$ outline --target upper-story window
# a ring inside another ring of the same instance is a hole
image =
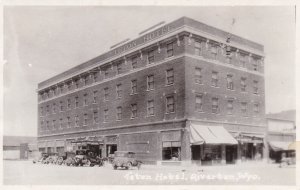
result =
[[[233,113],[233,99],[228,99],[227,102],[227,113],[230,115],[234,114]]]
[[[104,89],[104,100],[107,101],[108,101],[109,97],[109,88],[107,87],[105,88]]]
[[[99,74],[98,70],[96,72],[95,70],[92,74],[93,80],[95,82],[97,82],[98,78],[98,72]]]
[[[98,99],[97,93],[99,92],[97,90],[93,92],[93,102],[94,104],[97,103]]]
[[[167,96],[166,99],[166,113],[171,113],[175,112],[175,102],[173,94],[172,96]]]
[[[86,85],[88,84],[88,79],[89,77],[88,76],[84,76],[83,81],[85,86]]]
[[[60,110],[62,113],[63,109],[63,103],[64,102],[60,101]]]
[[[53,103],[52,108],[52,113],[54,114],[56,111],[56,103]]]
[[[109,111],[110,110],[106,109],[104,111],[104,122],[108,122],[108,118],[109,114],[108,116]]]
[[[242,92],[246,92],[246,79],[247,78],[243,77],[241,79],[241,90]]]
[[[42,105],[40,108],[40,115],[43,116],[44,112]]]
[[[131,107],[131,118],[136,118],[137,116],[137,104],[132,104]]]
[[[171,85],[174,84],[174,70],[172,69],[170,69],[166,71],[166,83],[167,85]]]
[[[173,44],[175,43],[172,42],[170,43],[168,43],[167,46],[167,57],[170,57],[174,55]]]
[[[66,84],[67,86],[68,91],[70,91],[72,88],[72,82],[71,84],[70,82]]]
[[[259,58],[254,58],[253,56],[252,63],[253,69],[254,71],[258,71],[259,69],[259,65],[261,62]]]
[[[104,68],[104,79],[107,79],[109,76],[109,67],[108,66]]]
[[[71,100],[69,99],[67,99],[67,109],[71,109]]]
[[[47,105],[46,108],[47,115],[49,115],[50,111],[49,109],[49,105]]]
[[[77,95],[75,98],[75,106],[76,108],[79,107],[79,100]]]
[[[117,108],[117,120],[122,120],[122,107],[120,106],[118,107]]]
[[[117,84],[116,87],[116,98],[121,98],[122,94],[122,85],[121,84]]]
[[[154,100],[148,100],[147,105],[147,116],[153,116],[154,114]]]
[[[70,128],[71,126],[71,119],[68,115],[67,120],[67,128]]]
[[[211,51],[212,58],[216,60],[217,58],[218,53],[218,49],[217,45],[211,44],[210,49],[210,53]]]
[[[76,79],[75,82],[75,88],[78,89],[79,87],[79,79]]]
[[[212,73],[212,86],[214,87],[218,87],[218,72],[214,71]]]
[[[147,90],[153,90],[154,88],[154,75],[151,75],[147,76]]]
[[[254,113],[257,113],[255,114],[259,113],[259,103],[254,103]]]
[[[99,122],[98,117],[98,112],[99,111],[95,110],[93,112],[93,121],[94,123],[98,123]]]
[[[88,115],[89,114],[85,113],[83,119],[83,126],[87,126],[88,120]]]
[[[49,121],[46,121],[46,129],[49,130],[50,126],[49,125]]]
[[[219,99],[215,97],[213,98],[212,99],[212,113],[218,113],[219,111]]]
[[[254,80],[253,83],[253,92],[254,94],[258,94],[258,81]]]
[[[227,75],[227,89],[231,90],[235,90],[234,89],[233,78],[232,80],[233,76],[231,75]]]
[[[150,50],[148,53],[148,62],[149,64],[154,62],[154,50]]]
[[[203,94],[196,94],[195,99],[195,107],[196,111],[201,112],[203,111]]]
[[[56,120],[53,120],[52,123],[53,130],[55,130],[56,124]]]
[[[246,61],[247,57],[246,59],[246,54],[242,53],[240,53],[239,58],[239,62],[242,68],[243,66],[245,69],[246,65]]]
[[[131,94],[137,94],[137,80],[135,79],[131,81]]]
[[[244,114],[248,113],[247,112],[247,102],[241,102],[241,112]]]
[[[120,62],[118,62],[116,66],[117,68],[117,74],[121,74],[122,70],[122,63]]]
[[[195,55],[201,56],[201,42],[197,41],[196,40],[194,45],[195,47]]]
[[[75,127],[78,127],[79,125],[79,119],[78,115],[75,115]]]
[[[88,105],[88,97],[87,99],[88,94],[86,93],[82,96],[84,96],[83,102],[85,107],[86,106]]]
[[[202,69],[197,67],[195,69],[195,83],[200,84],[202,84]]]
[[[136,69],[137,68],[138,58],[139,57],[135,56],[131,59],[131,63],[132,69]]]

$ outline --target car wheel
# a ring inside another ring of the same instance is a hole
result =
[[[115,164],[113,167],[114,170],[117,170],[117,166]]]
[[[140,161],[137,165],[138,171],[141,167],[141,164]]]
[[[130,162],[128,162],[126,168],[127,170],[131,168],[132,167],[132,163]]]

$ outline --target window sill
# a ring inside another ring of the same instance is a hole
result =
[[[231,91],[235,91],[236,90],[227,88],[227,90]]]
[[[165,87],[172,86],[174,86],[174,83],[170,84],[166,84]]]
[[[202,83],[195,82],[195,84],[200,85],[205,85]]]
[[[206,113],[202,110],[197,110],[194,112],[201,113]]]
[[[171,114],[177,113],[175,111],[173,112],[167,112],[165,113],[166,115]]]
[[[147,115],[146,118],[153,117],[155,117],[155,115]]]
[[[145,91],[154,91],[156,89],[148,89]]]
[[[138,118],[137,117],[132,117],[129,119],[133,120]]]
[[[210,87],[217,88],[221,88],[218,86],[212,86]]]
[[[131,97],[133,95],[138,95],[138,93],[130,93]]]

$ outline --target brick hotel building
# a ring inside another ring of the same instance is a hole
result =
[[[265,99],[264,80],[264,53],[262,45],[188,18],[184,17],[158,28],[146,31],[137,38],[113,47],[110,51],[66,71],[38,84],[38,142],[39,150],[45,152],[57,152],[72,151],[86,147],[94,150],[103,157],[110,156],[117,150],[125,150],[137,152],[137,157],[148,163],[156,164],[175,163],[221,164],[230,163],[238,163],[248,160],[266,158],[268,154],[268,147],[266,143]],[[230,44],[226,41],[230,34]]]

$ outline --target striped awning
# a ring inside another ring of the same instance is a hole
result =
[[[238,144],[237,140],[222,126],[213,126],[205,125],[191,124],[190,127],[190,142],[192,145],[207,144]]]

